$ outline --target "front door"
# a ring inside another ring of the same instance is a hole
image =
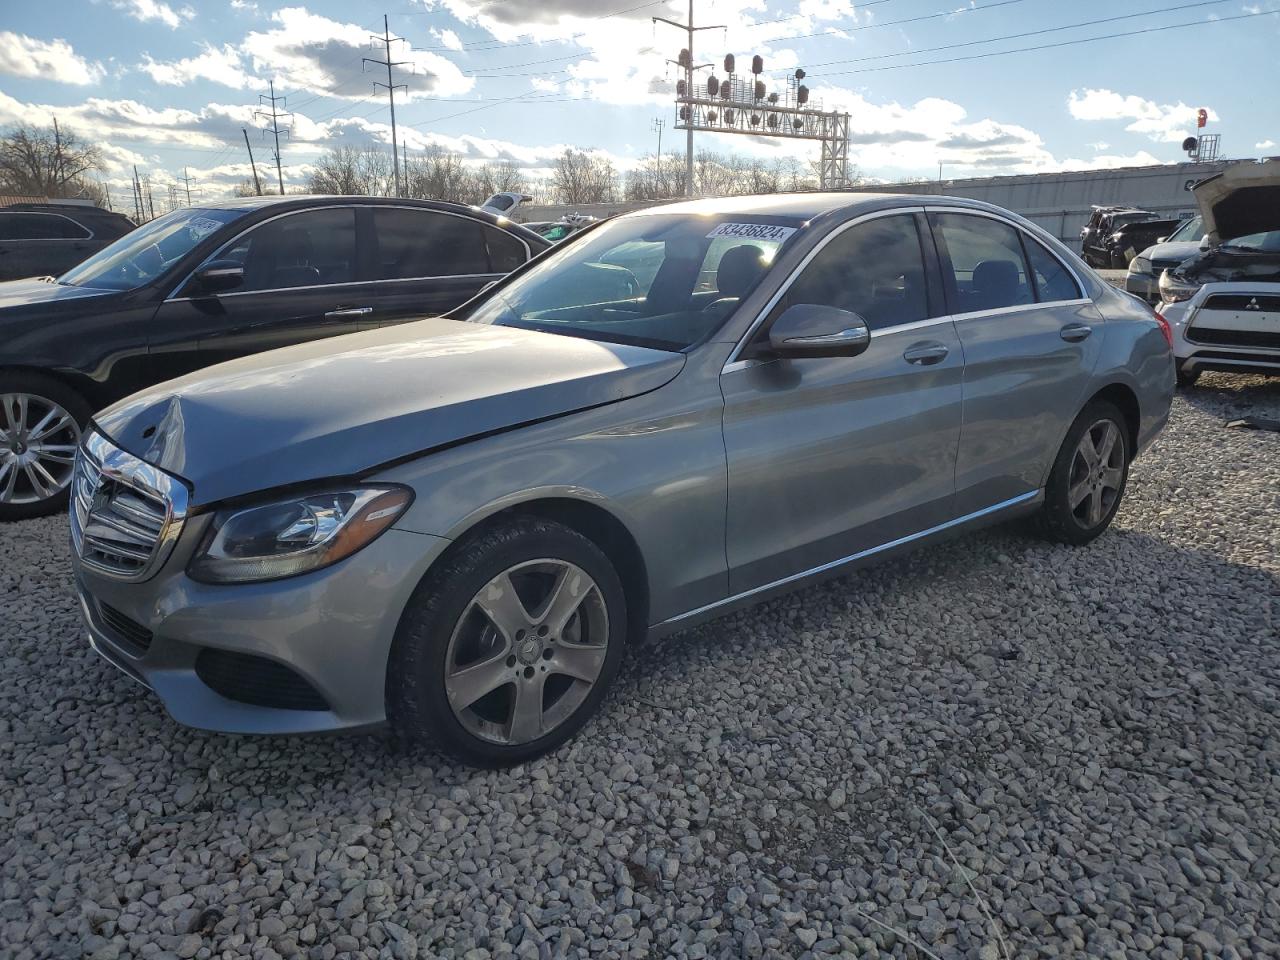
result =
[[[963,358],[952,322],[945,316],[931,243],[921,215],[898,212],[858,222],[834,236],[806,265],[777,302],[754,340],[757,359],[729,367],[720,380],[725,401],[724,432],[728,463],[728,515],[727,546],[731,593],[737,594],[826,565],[944,524],[953,518],[954,468],[961,423]],[[776,359],[764,352],[769,324],[788,306],[800,303],[827,305],[859,313],[871,328],[870,346],[854,358]]]
[[[238,260],[244,264],[245,276],[242,286],[220,294],[202,295],[181,290],[162,305],[157,315],[151,349],[155,379],[162,380],[245,355],[355,331],[372,325],[373,308],[371,284],[361,282],[357,261],[355,207],[327,207],[288,214],[264,222],[229,243],[208,259]]]
[[[942,262],[943,281],[965,356],[964,421],[956,470],[957,512],[963,515],[1032,493],[1040,487],[1070,425],[1084,401],[1083,392],[1100,353],[1102,318],[1065,265],[1031,234],[991,215],[931,212],[930,219]]]

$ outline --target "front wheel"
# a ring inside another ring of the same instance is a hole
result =
[[[387,681],[388,716],[395,731],[409,741],[431,741],[462,761],[490,767],[516,764],[548,752],[571,738],[599,707],[619,667],[625,641],[627,616],[623,589],[611,562],[592,541],[564,525],[533,517],[519,517],[474,536],[421,584],[403,614],[393,646]]]
[[[1104,401],[1094,401],[1085,408],[1072,425],[1053,465],[1046,488],[1045,500],[1040,517],[1040,530],[1046,538],[1073,545],[1083,545],[1093,540],[1108,527],[1119,507],[1125,489],[1131,456],[1126,420],[1116,406]]]
[[[90,418],[91,408],[78,394],[55,380],[35,373],[0,373],[0,522],[47,515],[61,509],[67,504],[75,454],[83,426]]]
[[[1189,388],[1195,385],[1201,375],[1201,371],[1197,370],[1186,370],[1180,364],[1176,370],[1176,378],[1177,386],[1184,388]]]

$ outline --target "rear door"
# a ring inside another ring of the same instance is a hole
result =
[[[358,275],[355,206],[330,206],[284,214],[259,224],[230,241],[206,260],[239,260],[245,267],[245,282],[235,290],[204,296],[185,288],[163,303],[157,315],[151,351],[157,379],[166,379],[230,359],[275,348],[356,331],[372,317],[371,291]]]
[[[896,212],[869,218],[842,229],[813,254],[773,306],[752,342],[766,344],[769,324],[791,304],[808,303],[832,306],[861,314],[872,329],[869,347],[858,357],[779,359],[767,355],[729,364],[720,378],[725,404],[723,429],[728,462],[727,550],[732,594],[748,591],[939,526],[954,518],[954,470],[961,425],[963,356],[951,319],[946,316],[928,229],[922,214]]]
[[[489,224],[461,214],[410,207],[369,206],[371,228],[370,241],[366,248],[371,252],[370,276],[377,282],[373,318],[377,326],[444,314],[471,298],[486,285],[522,265],[531,256],[528,246],[515,236]]]
[[[0,214],[0,279],[20,279],[39,276],[57,276],[69,270],[95,250],[92,232],[83,225],[66,216],[56,213],[13,211]]]
[[[1003,219],[980,212],[934,212],[929,217],[941,259],[944,287],[964,354],[964,419],[956,468],[957,514],[964,515],[1037,491],[1079,407],[1101,346],[1101,316],[1068,267],[1032,235]]]

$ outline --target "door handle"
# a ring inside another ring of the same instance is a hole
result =
[[[1065,341],[1072,342],[1079,342],[1085,340],[1091,335],[1092,329],[1090,325],[1082,323],[1070,323],[1061,328],[1060,333],[1061,338]]]
[[[926,343],[908,348],[903,355],[907,362],[918,365],[931,365],[939,363],[947,357],[949,350],[946,346],[940,343]]]
[[[324,315],[325,319],[334,319],[355,318],[365,316],[370,314],[374,311],[372,307],[364,307],[342,308],[327,312]]]

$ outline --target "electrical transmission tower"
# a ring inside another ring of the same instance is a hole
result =
[[[184,176],[176,179],[184,183],[186,192],[187,206],[190,206],[192,202],[191,197],[191,190],[190,185],[194,179],[190,177],[188,169],[184,165]]]
[[[371,64],[385,67],[387,72],[387,83],[374,81],[375,87],[384,87],[388,92],[390,108],[395,196],[400,198],[401,192],[397,140],[394,93],[397,88],[408,89],[407,84],[394,84],[392,71],[394,67],[410,64],[409,61],[393,61],[391,57],[391,43],[396,42],[404,42],[404,38],[394,37],[389,33],[388,18],[384,13],[384,31],[382,35],[370,34],[371,38],[384,44],[386,60],[380,60],[367,57],[363,58],[362,67]]]
[[[274,157],[277,167],[278,181],[280,194],[284,196],[284,192],[279,140],[281,131],[279,123],[281,118],[291,118],[291,114],[286,110],[282,111],[277,109],[277,103],[284,104],[287,109],[286,97],[282,95],[277,97],[274,93],[274,82],[270,80],[269,85],[270,95],[260,95],[260,109],[255,112],[255,117],[270,121],[269,131],[273,133],[275,146]],[[270,110],[262,109],[266,103],[270,103]],[[290,132],[286,127],[284,132],[287,137]],[[268,131],[264,128],[264,134]]]

